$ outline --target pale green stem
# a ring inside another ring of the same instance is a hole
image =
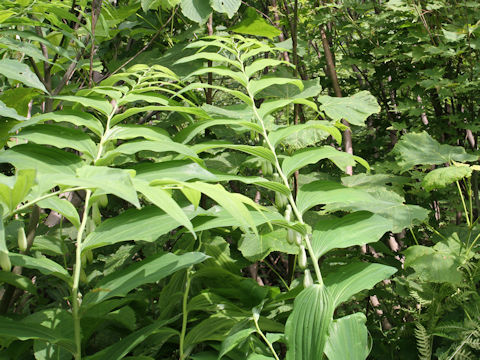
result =
[[[472,188],[470,178],[467,178],[466,184],[464,180],[464,182],[468,190],[467,191],[469,197],[469,201],[470,219],[470,223],[473,228],[473,211],[472,192]],[[467,185],[468,183],[468,187]]]
[[[87,189],[86,194],[82,221],[77,233],[76,246],[76,253],[72,291],[72,313],[74,324],[74,336],[76,349],[75,356],[75,360],[81,360],[82,356],[81,347],[81,328],[79,312],[80,305],[79,300],[79,285],[82,263],[81,264],[82,243],[82,239],[85,229],[88,217],[89,208],[90,204],[89,203],[92,192]]]
[[[188,298],[191,280],[190,273],[192,267],[190,266],[187,270],[186,276],[187,276],[185,288],[185,291],[183,295],[182,308],[183,317],[182,322],[182,326],[180,336],[179,344],[180,360],[185,359],[187,355],[184,351],[184,342],[185,338],[188,319],[188,311],[187,307],[188,303]]]
[[[246,88],[252,104],[252,108],[255,116],[262,128],[262,135],[267,145],[273,154],[275,162],[274,164],[277,172],[282,180],[285,186],[291,190],[288,180],[286,176],[283,172],[281,167],[279,163],[275,148],[269,140],[266,128],[264,122],[262,118],[259,114],[255,102],[254,95],[251,93],[248,82]],[[304,238],[308,252],[313,261],[312,260],[313,264],[318,283],[323,285],[323,280],[320,269],[318,263],[318,259],[313,250],[308,233]],[[291,205],[293,211],[298,220],[301,224],[305,224],[302,215],[298,209],[292,194],[290,194],[288,198]],[[243,63],[240,58],[239,54],[236,55],[238,59],[242,65],[242,71],[245,76],[248,80]]]
[[[102,136],[100,140],[98,149],[97,154],[94,160],[94,163],[96,163],[102,155],[103,153],[103,149],[104,145],[107,140],[106,135],[108,135],[110,127],[111,120],[115,114],[118,108],[118,107],[116,100],[113,108],[109,116],[108,116],[105,128],[105,131]]]
[[[280,360],[274,349],[272,344],[266,337],[261,330],[258,324],[258,321],[256,316],[253,316],[253,318],[257,332],[262,338],[269,348],[273,355],[276,360]]]
[[[415,235],[413,231],[412,227],[409,227],[411,233],[416,244],[416,245],[420,245],[419,244]]]
[[[87,188],[83,187],[76,187],[72,188],[69,188],[62,190],[57,191],[50,193],[47,194],[37,198],[15,209],[16,210],[9,214],[8,213],[6,217],[8,217],[17,213],[21,212],[31,206],[42,200],[58,195],[62,193],[76,191],[80,190],[84,190]]]
[[[457,186],[459,193],[461,197],[461,199],[465,213],[465,216],[467,223],[468,226],[471,227],[471,223],[469,217],[469,213],[467,209],[465,201],[462,190],[461,189],[460,185],[458,181],[456,181]]]

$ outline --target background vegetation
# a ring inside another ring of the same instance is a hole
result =
[[[480,354],[479,241],[478,151],[480,7],[477,1],[438,0],[340,1],[264,0],[68,0],[0,1],[0,216],[0,359],[252,359],[478,359]]]

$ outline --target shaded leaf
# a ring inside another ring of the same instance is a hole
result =
[[[343,360],[347,359],[352,360],[365,360],[370,352],[368,341],[368,331],[366,325],[366,316],[362,313],[356,313],[351,315],[345,316],[339,319],[334,320],[330,326],[328,339],[325,348],[325,354],[329,360]]]
[[[46,93],[48,92],[44,85],[40,81],[36,75],[32,72],[28,66],[16,60],[4,59],[0,61],[0,74],[1,74],[10,79],[19,81],[26,85],[26,86],[41,90]]]

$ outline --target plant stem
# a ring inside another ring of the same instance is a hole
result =
[[[463,207],[465,212],[465,216],[468,227],[471,227],[471,223],[469,217],[469,213],[467,209],[463,193],[460,186],[459,181],[456,181],[457,186],[461,199]]]
[[[182,326],[180,336],[179,346],[180,356],[180,360],[185,359],[186,355],[184,351],[184,342],[185,338],[188,319],[188,311],[187,307],[188,301],[188,296],[191,282],[190,273],[192,266],[187,269],[186,277],[186,281],[185,290],[183,297],[182,306],[182,315],[183,313]]]
[[[261,330],[258,324],[258,320],[256,316],[253,316],[253,318],[257,332],[262,338],[269,348],[273,355],[276,360],[280,360],[274,349],[272,344],[266,337]]]
[[[85,199],[84,210],[81,224],[78,230],[76,242],[76,254],[74,272],[72,291],[72,312],[74,324],[74,336],[76,348],[75,356],[75,360],[81,360],[82,356],[81,349],[81,328],[79,312],[80,305],[78,296],[80,295],[78,290],[82,263],[81,264],[82,241],[83,234],[85,230],[90,204],[91,190],[87,190]]]
[[[262,127],[262,135],[268,147],[273,154],[275,162],[274,165],[276,170],[283,182],[285,186],[291,190],[287,177],[283,172],[278,159],[275,148],[269,140],[265,124],[261,116],[259,115],[257,106],[255,104],[255,99],[253,94],[250,89],[249,84],[248,77],[245,72],[245,68],[239,53],[237,53],[237,58],[241,64],[242,68],[241,69],[248,82],[246,88],[251,101],[252,109],[256,118]],[[312,259],[318,283],[323,285],[323,280],[318,263],[318,259],[315,254],[310,241],[309,235],[304,237],[304,238],[309,255]],[[303,225],[304,223],[302,215],[298,209],[292,194],[290,193],[288,199],[293,211],[299,222]]]

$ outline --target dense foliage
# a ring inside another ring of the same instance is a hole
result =
[[[0,359],[224,359],[275,360],[416,359],[478,359],[480,354],[480,248],[477,133],[480,33],[480,5],[476,1],[424,0],[355,1],[241,0],[10,0],[0,2],[0,168]]]

